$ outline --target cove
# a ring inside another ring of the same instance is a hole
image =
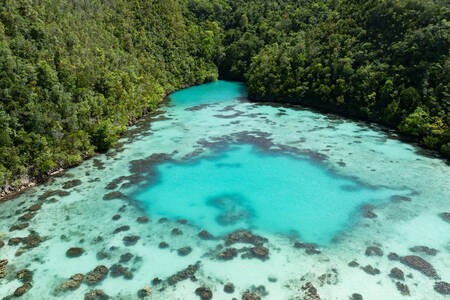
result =
[[[198,300],[202,291],[210,289],[214,299],[249,299],[278,300],[317,299],[313,292],[322,299],[355,299],[353,294],[360,294],[365,300],[402,299],[407,286],[411,299],[445,300],[449,296],[442,294],[450,277],[449,225],[450,221],[450,167],[442,160],[422,155],[419,147],[401,142],[393,133],[381,127],[295,106],[254,103],[246,100],[246,86],[238,82],[218,81],[177,91],[154,114],[140,120],[114,148],[54,177],[45,184],[36,186],[0,205],[0,299],[12,297],[17,289],[25,292],[20,299],[87,299],[101,290],[110,299],[169,299]]]
[[[147,206],[148,211],[170,219],[187,219],[195,225],[205,229],[217,236],[224,235],[237,229],[248,229],[281,234],[298,234],[303,241],[324,245],[330,243],[335,236],[353,223],[353,218],[358,218],[357,211],[365,204],[375,204],[388,201],[391,196],[398,192],[383,188],[370,188],[354,181],[329,172],[325,167],[301,157],[294,157],[290,155],[272,154],[250,145],[231,145],[228,149],[209,157],[190,162],[177,164],[165,163],[157,166],[159,182],[139,192],[135,197]]]

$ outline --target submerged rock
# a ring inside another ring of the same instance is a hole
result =
[[[202,300],[207,300],[211,299],[213,295],[211,290],[209,289],[211,288],[204,287],[200,287],[195,290],[195,294],[199,296]]]
[[[369,246],[371,247],[367,247],[365,253],[366,256],[383,256],[383,250],[382,252],[381,248],[374,246]]]
[[[389,276],[392,278],[396,279],[404,281],[403,280],[405,279],[403,271],[398,268],[395,267],[391,269]]]
[[[262,246],[265,242],[269,241],[265,238],[257,235],[252,234],[250,231],[242,230],[236,230],[236,231],[227,235],[225,245],[229,246],[235,243],[247,243],[252,244],[255,246]]]
[[[164,242],[160,242],[159,247],[159,248],[164,249],[169,247],[168,243],[167,243],[163,241]]]
[[[357,293],[353,293],[351,297],[350,296],[350,300],[363,300],[363,299],[362,295],[361,295]]]
[[[133,235],[131,236],[125,236],[123,239],[124,244],[127,246],[135,245],[140,238],[141,237]]]
[[[152,280],[152,284],[155,285],[157,285],[161,283],[163,281],[157,277],[156,277]]]
[[[238,253],[236,248],[226,248],[225,250],[218,254],[217,258],[221,259],[222,260],[230,260],[237,256]]]
[[[177,250],[178,254],[178,255],[182,256],[186,256],[192,252],[192,248],[188,246],[187,247],[183,247]]]
[[[432,256],[435,256],[438,252],[439,251],[433,248],[430,248],[426,246],[415,246],[409,249],[412,252],[424,254]]]
[[[26,214],[25,214],[18,218],[18,220],[23,221],[28,221],[32,219],[36,214],[37,213],[28,213]]]
[[[400,291],[402,295],[410,295],[409,289],[407,285],[400,282],[396,282],[396,286],[399,291]]]
[[[65,182],[63,186],[64,189],[69,189],[82,184],[81,180],[77,179],[73,179],[75,180],[70,180]]]
[[[443,221],[450,223],[450,212],[442,212],[444,213],[440,213],[439,216]]]
[[[149,286],[145,286],[144,288],[138,291],[138,297],[140,298],[144,298],[150,295],[151,293],[152,292],[150,287]]]
[[[117,228],[113,231],[113,234],[116,234],[120,232],[127,231],[130,229],[130,226],[126,225],[122,226],[121,226]]]
[[[209,231],[203,230],[202,231],[198,233],[198,235],[201,239],[206,240],[210,240],[215,238],[208,232]]]
[[[404,264],[410,267],[419,271],[425,275],[431,278],[436,279],[440,279],[439,275],[437,273],[431,264],[426,261],[422,258],[418,256],[414,255],[409,255],[401,258],[400,261]]]
[[[42,202],[39,202],[33,205],[28,208],[28,211],[32,212],[36,211],[40,209],[42,205]]]
[[[149,218],[145,216],[142,216],[137,218],[137,222],[141,224],[144,224],[149,222]]]
[[[0,260],[0,279],[6,277],[7,273],[6,266],[8,263],[8,259],[4,259]]]
[[[224,286],[224,292],[229,293],[234,293],[235,289],[234,285],[232,284],[234,283],[226,283]]]
[[[269,249],[265,247],[259,246],[251,248],[251,252],[254,257],[258,258],[263,260],[268,259],[269,251]]]
[[[108,193],[103,196],[103,200],[111,200],[118,199],[120,200],[127,199],[126,195],[125,195],[119,191],[116,191]]]
[[[79,273],[77,274],[72,275],[70,279],[64,282],[59,286],[56,288],[56,292],[64,292],[68,290],[74,290],[79,288],[84,278],[84,274]]]
[[[449,283],[442,281],[440,282],[436,282],[434,285],[434,290],[439,293],[445,295],[450,295],[450,283]]]
[[[105,278],[109,271],[107,267],[103,265],[99,265],[92,271],[86,274],[85,280],[88,285],[95,285],[97,284]]]
[[[400,257],[398,254],[394,253],[393,254],[392,252],[388,254],[388,259],[393,261],[397,261],[401,258]]]
[[[1,248],[6,244],[4,242],[0,240],[0,248]]]
[[[129,253],[127,253],[120,256],[119,264],[120,263],[125,263],[130,261],[133,256],[133,254]]]
[[[364,266],[366,267],[361,267],[361,269],[365,271],[368,274],[372,275],[376,275],[380,274],[380,270],[369,265]]]
[[[173,228],[175,229],[172,229],[171,234],[174,235],[181,235],[182,233],[183,232],[179,229],[177,228]]]
[[[40,200],[45,200],[48,198],[55,196],[64,197],[70,195],[70,192],[61,190],[50,190],[52,191],[48,191],[42,194],[37,198]]]
[[[112,219],[113,220],[118,220],[122,217],[118,214],[117,214],[113,216]]]
[[[93,290],[85,294],[85,300],[105,300],[109,299],[109,296],[102,291],[103,290],[95,289],[97,290]]]
[[[23,269],[19,271],[18,271],[15,277],[24,283],[29,282],[31,282],[33,278],[33,272],[27,269]]]
[[[359,265],[359,263],[354,260],[350,262],[349,261],[348,266],[353,268],[355,267],[358,267]]]
[[[133,277],[132,273],[127,269],[129,268],[124,267],[120,264],[115,264],[110,267],[110,274],[113,278],[114,277],[122,276],[127,279],[131,279]]]
[[[306,284],[301,287],[304,292],[306,297],[308,297],[305,299],[312,300],[320,300],[320,296],[318,295],[317,290],[313,285],[311,282],[307,282]]]
[[[399,202],[410,202],[411,200],[411,198],[406,196],[394,195],[392,196],[391,197],[391,201],[394,202],[398,203]]]
[[[26,293],[32,286],[30,282],[25,282],[21,287],[17,288],[14,292],[14,296],[19,297]]]
[[[242,296],[242,300],[262,300],[260,299],[262,298],[257,295],[253,293],[248,292],[250,291],[245,291],[247,292],[244,292]]]
[[[81,256],[84,252],[83,248],[78,247],[74,247],[69,249],[66,251],[66,256],[72,258]]]
[[[200,266],[199,262],[195,263],[197,264],[191,265],[190,265],[185,269],[176,273],[176,274],[171,276],[168,278],[168,282],[170,285],[174,285],[179,282],[185,280],[189,278],[191,278],[191,280],[195,280],[195,274],[198,270]]]
[[[10,232],[18,230],[22,230],[28,227],[29,225],[29,223],[20,223],[22,224],[18,224],[11,226],[9,230]]]

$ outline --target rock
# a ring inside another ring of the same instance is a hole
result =
[[[194,279],[195,279],[195,274],[198,270],[200,266],[199,262],[198,262],[194,265],[190,265],[185,269],[176,273],[176,274],[171,276],[168,278],[168,282],[170,285],[174,285],[179,282],[185,280],[189,278]]]
[[[14,296],[19,297],[26,293],[32,286],[30,282],[25,282],[21,287],[17,288],[14,292]]]
[[[20,217],[19,218],[20,221],[28,221],[32,219],[36,214],[34,213],[28,213],[26,214],[25,214]]]
[[[242,300],[262,300],[260,299],[262,298],[257,295],[253,293],[248,292],[250,291],[245,291],[247,292],[244,292],[242,296]]]
[[[402,295],[410,295],[409,289],[407,285],[400,282],[396,282],[396,286],[399,291],[400,291]]]
[[[235,289],[234,285],[232,284],[234,283],[226,283],[224,286],[224,292],[229,293],[234,293]]]
[[[305,292],[305,296],[308,297],[303,299],[314,300],[320,300],[320,296],[318,295],[317,290],[313,285],[311,282],[308,282],[300,288]]]
[[[294,245],[295,248],[300,249],[305,249],[305,253],[309,255],[318,254],[322,253],[320,252],[322,251],[317,250],[317,245],[312,243],[309,243],[295,242]]]
[[[369,246],[371,247],[367,247],[365,253],[366,256],[383,256],[383,250],[382,252],[381,248],[373,246]]]
[[[396,203],[403,202],[410,202],[411,200],[411,198],[406,196],[394,195],[392,196],[391,197],[391,201]]]
[[[8,263],[8,259],[4,259],[0,260],[0,279],[6,277],[7,273],[6,266]]]
[[[409,249],[412,252],[424,254],[432,256],[435,256],[438,252],[439,251],[433,248],[430,248],[426,246],[415,246]]]
[[[113,220],[118,220],[122,217],[118,214],[117,214],[113,216],[112,219]]]
[[[204,230],[202,230],[198,235],[201,239],[206,240],[210,240],[215,238],[208,232],[209,231]]]
[[[99,251],[96,255],[97,260],[109,259],[111,256],[110,254],[103,250]]]
[[[126,225],[122,226],[121,226],[117,228],[113,231],[113,234],[116,234],[123,231],[128,231],[130,228],[130,226]]]
[[[268,295],[268,293],[264,285],[254,286],[253,284],[250,289],[251,292],[259,296],[263,297]]]
[[[133,256],[133,254],[129,253],[127,253],[122,255],[121,254],[119,262],[121,263],[125,263],[130,261]]]
[[[230,260],[237,256],[238,253],[236,248],[226,248],[225,250],[220,253],[219,253],[217,257],[222,260]]]
[[[183,232],[179,229],[177,228],[173,228],[175,229],[172,229],[171,234],[174,235],[181,235],[182,233]]]
[[[354,267],[352,268],[357,267],[359,266],[359,263],[358,263],[354,260],[348,263],[349,268],[350,267]]]
[[[184,247],[177,250],[178,254],[178,255],[182,256],[186,256],[192,252],[192,248],[188,246],[186,247]]]
[[[127,246],[135,245],[140,238],[141,237],[133,235],[131,236],[125,236],[123,239],[123,241],[126,247]]]
[[[22,230],[28,227],[29,225],[29,223],[20,223],[22,224],[17,224],[10,227],[9,231],[11,231]]]
[[[393,254],[392,252],[388,254],[388,259],[394,261],[396,261],[400,259],[400,256],[398,254],[394,253]]]
[[[149,218],[144,216],[139,217],[137,218],[137,222],[141,224],[147,223],[149,222]]]
[[[10,239],[9,238],[8,245],[10,246],[14,246],[20,244],[22,242],[22,238],[14,237]]]
[[[169,247],[168,243],[167,243],[163,241],[164,242],[160,242],[159,247],[159,248],[164,249]]]
[[[72,258],[81,256],[84,252],[83,248],[78,247],[74,247],[69,249],[66,251],[66,256]]]
[[[145,286],[144,288],[138,291],[138,297],[140,298],[144,298],[150,295],[151,293],[151,288],[149,286]]]
[[[125,195],[119,191],[116,191],[108,193],[103,196],[103,200],[112,200],[117,199],[122,200],[127,198],[126,195]]]
[[[85,294],[85,300],[105,300],[109,299],[109,296],[102,291],[103,290],[95,289],[97,290],[93,290]]]
[[[115,264],[110,267],[110,274],[113,278],[114,277],[122,276],[128,279],[131,279],[133,276],[131,272],[127,270],[129,269],[125,267],[124,267],[120,264]]]
[[[439,276],[431,264],[426,261],[422,258],[418,256],[414,255],[409,255],[401,258],[400,261],[404,264],[410,267],[419,271],[425,275],[431,278],[439,280],[440,278]]]
[[[84,278],[84,274],[79,273],[71,276],[71,277],[68,281],[64,282],[59,286],[56,289],[57,292],[60,291],[64,292],[68,290],[74,290],[80,287],[81,284]]]
[[[444,213],[440,213],[439,216],[443,221],[450,223],[450,212],[442,212]]]
[[[391,269],[389,276],[392,278],[396,279],[404,281],[403,280],[405,279],[403,271],[398,268],[395,267]]]
[[[450,283],[449,283],[442,281],[440,282],[436,282],[434,285],[434,290],[439,293],[445,295],[450,295]]]
[[[268,248],[260,246],[255,247],[251,248],[251,252],[253,255],[253,256],[261,259],[264,260],[268,258],[269,250]]]
[[[63,186],[64,189],[69,189],[82,184],[81,180],[75,179],[74,180],[70,180],[65,182]]]
[[[361,295],[357,293],[353,293],[350,299],[351,300],[363,300],[363,299],[362,295]]]
[[[255,246],[262,246],[265,242],[269,241],[265,238],[257,235],[252,234],[250,231],[242,230],[236,230],[236,231],[227,235],[225,245],[229,246],[235,243],[247,243],[252,244]]]
[[[39,202],[33,205],[28,208],[28,211],[32,212],[36,211],[40,209],[43,203],[41,202]]]
[[[361,267],[361,269],[365,271],[367,274],[374,275],[380,274],[380,270],[369,265],[364,266],[366,267]]]
[[[200,287],[195,290],[195,294],[199,296],[202,300],[208,300],[212,298],[212,292],[209,288],[205,287]]]
[[[29,282],[31,282],[33,278],[33,272],[27,269],[23,269],[19,271],[18,271],[15,277],[24,283]]]
[[[86,274],[85,280],[88,285],[95,285],[97,284],[105,278],[109,271],[107,267],[103,265],[99,265],[92,271]]]

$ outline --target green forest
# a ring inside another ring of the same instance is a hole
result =
[[[110,148],[135,120],[147,113],[153,111],[166,95],[178,89],[218,79],[237,80],[247,82],[250,100],[297,103],[385,124],[450,157],[450,6],[446,0],[279,0],[0,0],[0,185],[20,186],[26,180],[38,180],[58,169],[76,165],[86,158]]]

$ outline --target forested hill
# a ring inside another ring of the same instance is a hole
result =
[[[107,150],[131,122],[156,107],[166,93],[188,86],[220,78],[248,81],[250,98],[257,100],[289,101],[328,109],[387,124],[413,136],[427,146],[450,156],[450,6],[447,0],[324,0],[320,1],[302,0],[78,0],[0,0],[0,186],[19,185],[24,181],[38,178],[58,168],[76,164],[96,151]]]

